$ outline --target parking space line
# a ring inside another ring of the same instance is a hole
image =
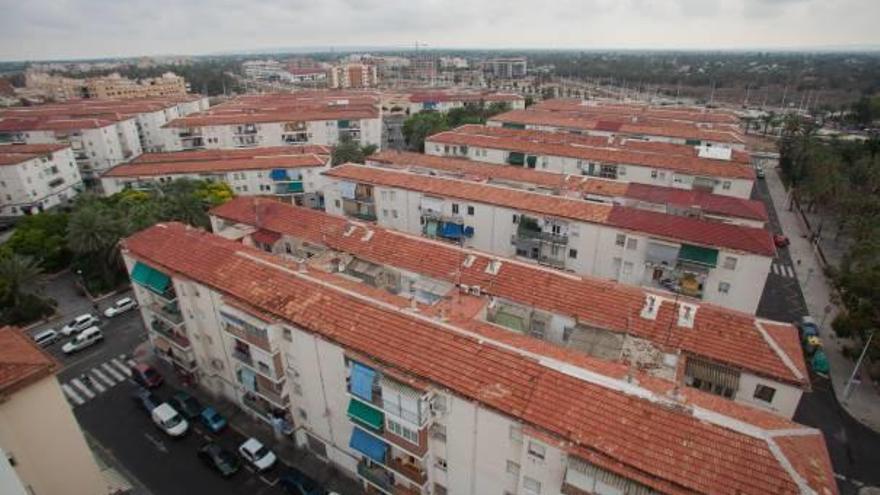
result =
[[[279,479],[277,477],[272,480],[268,480],[265,476],[260,476],[259,478],[270,487],[273,487],[278,483]]]
[[[70,380],[70,382],[89,399],[95,398],[95,394],[87,387],[77,378]]]
[[[112,367],[109,363],[105,362],[106,363],[102,363],[102,368],[111,376],[118,382],[124,381],[125,377]]]
[[[118,369],[130,377],[131,375],[131,370],[122,363],[119,359],[115,358],[110,362]]]
[[[61,387],[65,395],[72,401],[76,403],[76,405],[81,405],[85,403],[85,400],[76,393],[69,385],[65,384],[61,384]]]
[[[98,367],[91,369],[91,373],[95,376],[99,378],[98,379],[109,387],[115,386],[116,382],[103,373]]]

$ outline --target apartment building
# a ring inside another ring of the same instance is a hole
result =
[[[160,185],[182,178],[226,182],[236,195],[251,195],[274,196],[285,201],[316,208],[323,208],[322,192],[326,179],[321,173],[330,168],[330,148],[306,145],[269,148],[256,148],[236,150],[207,150],[144,154],[134,161],[114,167],[101,177],[102,189],[107,196],[127,189],[144,190],[154,190]]]
[[[71,147],[60,144],[36,144],[30,145],[13,144],[0,146],[0,217],[12,217],[33,214],[63,204],[74,198],[83,188],[82,182]]]
[[[83,180],[94,181],[105,170],[139,155],[146,149],[155,150],[165,149],[166,133],[161,127],[166,121],[208,107],[207,99],[199,96],[186,96],[132,100],[85,100],[35,106],[8,108],[0,111],[0,142],[35,144],[61,143],[71,146]]]
[[[739,126],[740,120],[736,113],[726,109],[672,105],[655,106],[642,103],[634,103],[614,101],[569,99],[556,98],[537,102],[533,105],[533,109],[551,111],[572,112],[604,118],[631,120],[636,120],[647,118],[694,124],[727,124],[735,126]]]
[[[11,467],[11,472],[4,467],[0,485],[4,489],[15,485],[13,478],[31,494],[99,495],[111,493],[104,479],[55,376],[60,366],[55,360],[36,346],[29,337],[15,327],[0,328],[0,402],[0,451],[4,454],[0,462]],[[12,494],[16,491],[2,492]]]
[[[698,390],[676,388],[640,372],[560,350],[552,354],[511,345],[502,338],[482,334],[445,318],[430,306],[378,291],[312,263],[296,263],[193,228],[173,223],[155,226],[124,240],[123,252],[146,323],[165,321],[161,313],[172,305],[181,316],[173,330],[167,322],[149,326],[156,350],[193,367],[198,385],[228,398],[256,417],[278,424],[297,445],[336,465],[344,473],[357,477],[370,492],[387,494],[610,493],[837,493],[822,433],[766,412],[731,402],[722,403]]]
[[[364,88],[372,88],[378,86],[378,77],[376,65],[363,63],[344,63],[333,66],[328,70],[329,78],[329,87],[339,89]]]
[[[652,117],[637,117],[602,115],[578,111],[558,111],[531,108],[524,110],[516,110],[497,115],[488,120],[488,125],[502,127],[572,133],[606,137],[621,136],[649,141],[710,147],[729,148],[736,150],[744,150],[746,146],[745,140],[737,125],[725,123],[682,122]]]
[[[333,180],[324,190],[326,212],[376,222],[381,226],[456,243],[502,256],[514,256],[556,268],[639,286],[662,288],[685,296],[754,314],[767,276],[775,250],[770,233],[766,230],[661,213],[623,206],[602,204],[481,183],[467,179],[444,178],[407,171],[347,164],[324,173]]]
[[[548,194],[582,199],[587,201],[627,206],[670,214],[704,219],[758,228],[764,228],[768,219],[766,208],[761,201],[720,195],[702,191],[624,182],[590,176],[561,174],[526,167],[499,165],[469,159],[387,150],[375,154],[367,158],[367,164],[408,170],[419,173],[425,173],[454,178],[467,178],[487,183]]]
[[[509,57],[507,58],[495,58],[484,61],[482,65],[484,72],[497,78],[508,79],[521,78],[527,76],[527,59],[524,57]]]
[[[794,414],[803,390],[810,386],[796,331],[791,325],[760,320],[748,315],[705,303],[686,303],[654,291],[613,284],[591,277],[579,277],[533,265],[369,225],[352,222],[343,217],[263,199],[241,197],[212,210],[212,232],[226,238],[240,241],[288,259],[339,260],[339,274],[358,279],[365,285],[425,303],[440,302],[448,306],[446,317],[460,320],[464,325],[496,332],[501,328],[517,337],[508,336],[513,344],[530,347],[547,343],[611,362],[629,362],[652,376],[675,381],[746,404],[766,409],[789,418]],[[684,332],[670,333],[670,315],[690,306],[691,327]],[[484,269],[492,264],[504,267],[489,273]],[[658,312],[672,307],[672,311],[657,319]],[[720,340],[728,344],[722,351],[718,346]]]
[[[162,97],[185,97],[189,88],[184,78],[171,72],[166,73],[158,77],[139,80],[134,80],[123,77],[119,73],[114,73],[107,76],[82,79],[51,75],[46,73],[27,71],[25,75],[26,87],[30,90],[42,92],[55,99],[62,100],[74,100],[82,98],[99,99],[136,99]]]
[[[382,133],[381,111],[378,94],[366,92],[302,91],[293,93],[242,96],[204,111],[171,121],[164,126],[175,134],[166,147],[168,151],[254,147],[267,147],[287,145],[319,145],[332,146],[344,139],[350,139],[363,145],[372,144],[381,147]]]
[[[511,110],[525,108],[525,100],[521,95],[510,93],[499,93],[486,91],[482,92],[466,91],[444,91],[431,90],[427,91],[416,91],[408,94],[408,111],[410,115],[423,111],[432,111],[447,112],[452,109],[470,106],[488,105],[499,102],[507,104]]]
[[[535,169],[571,175],[580,175],[627,182],[692,190],[745,199],[750,198],[755,179],[755,171],[751,165],[733,161],[733,153],[727,148],[666,145],[653,150],[650,146],[634,145],[632,141],[620,141],[604,138],[565,135],[561,137],[554,133],[474,125],[467,125],[431,136],[425,139],[425,152],[432,155],[468,158],[476,161]]]

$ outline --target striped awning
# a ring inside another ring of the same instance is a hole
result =
[[[686,376],[728,388],[734,391],[738,390],[739,378],[739,372],[735,370],[722,365],[705,361],[692,357],[688,357],[686,363],[686,368],[685,372]]]

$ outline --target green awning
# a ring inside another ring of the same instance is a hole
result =
[[[517,165],[522,166],[525,162],[525,154],[518,152],[510,152],[508,156],[508,163],[512,165]]]
[[[350,121],[348,120],[337,120],[338,128],[343,129],[349,128],[350,126]]]
[[[717,266],[718,250],[696,246],[683,244],[680,249],[678,257],[679,261],[680,261],[713,267]]]
[[[131,280],[160,295],[164,295],[170,284],[170,279],[167,275],[140,262],[136,262],[131,274]]]
[[[699,139],[686,139],[685,144],[688,145],[693,146],[697,146],[701,145],[701,140]]]
[[[536,166],[537,160],[537,156],[529,155],[526,159],[527,164],[529,168],[535,168]]]
[[[502,128],[517,129],[524,129],[526,128],[525,124],[513,123],[509,122],[505,122],[503,123],[502,124]]]
[[[301,181],[299,182],[292,182],[288,184],[288,192],[295,193],[300,193],[304,191],[303,187],[303,183]]]
[[[384,426],[384,413],[356,399],[351,399],[347,411],[348,416],[355,421],[376,431],[381,432]]]

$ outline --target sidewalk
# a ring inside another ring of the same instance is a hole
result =
[[[271,426],[253,417],[234,403],[216,397],[197,386],[185,386],[180,383],[179,378],[170,366],[154,356],[148,343],[144,343],[135,352],[139,360],[147,361],[163,374],[166,383],[179,390],[184,391],[195,397],[203,404],[211,405],[226,418],[231,428],[246,437],[255,437],[268,447],[286,464],[296,468],[315,480],[328,491],[349,495],[364,494],[361,483],[340,471],[333,465],[323,461],[305,449],[298,449],[291,438],[276,439]]]
[[[809,312],[821,324],[820,333],[830,367],[830,376],[835,395],[840,403],[855,419],[876,431],[880,432],[880,392],[868,381],[853,385],[849,398],[845,400],[843,393],[847,381],[855,366],[855,362],[842,354],[842,347],[853,344],[850,339],[838,338],[831,329],[831,324],[840,309],[831,303],[833,288],[825,276],[818,254],[813,246],[808,240],[808,231],[802,219],[796,212],[788,211],[787,192],[779,177],[777,169],[768,169],[765,179],[783,230],[790,240],[789,249]],[[795,261],[800,259],[800,265]]]

